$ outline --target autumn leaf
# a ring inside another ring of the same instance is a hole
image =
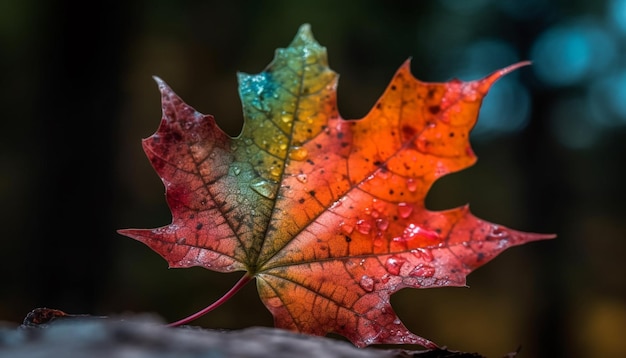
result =
[[[495,80],[527,63],[519,63],[495,72],[482,79],[468,82],[424,83],[411,76],[409,60],[401,66],[372,110],[361,120],[345,120],[338,114],[336,94],[338,75],[328,67],[326,50],[314,40],[308,24],[302,25],[289,47],[277,50],[273,62],[259,75],[238,74],[239,90],[245,119],[241,134],[233,139],[217,126],[213,116],[200,114],[176,95],[161,79],[155,78],[162,96],[163,117],[156,133],[143,141],[143,149],[165,185],[167,201],[173,216],[172,224],[158,228],[118,230],[121,234],[139,240],[161,255],[174,268],[200,266],[219,272],[247,271],[244,277],[226,298],[254,277],[261,300],[273,315],[276,327],[320,336],[332,332],[346,337],[357,346],[409,343],[436,348],[434,343],[410,332],[392,309],[389,297],[400,289],[466,285],[466,276],[511,246],[554,237],[554,235],[521,232],[475,218],[466,206],[438,212],[427,210],[423,201],[436,178],[474,165],[476,158],[469,144],[469,133],[476,121],[482,100]]]

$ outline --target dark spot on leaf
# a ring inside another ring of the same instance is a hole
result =
[[[350,242],[352,241],[351,237],[347,236],[348,235],[344,235],[345,239],[345,241],[349,243]]]
[[[315,196],[316,194],[317,193],[313,190],[310,190],[309,193],[311,196]]]
[[[431,114],[435,115],[440,112],[441,109],[439,105],[432,105],[434,106],[429,106],[428,109]]]
[[[303,204],[305,201],[305,199],[303,198],[301,198],[297,201],[301,204]]]
[[[203,224],[201,223],[197,223],[196,228],[196,230],[201,230],[203,226]]]
[[[337,136],[338,139],[342,139],[344,137],[344,133],[343,132],[339,132],[338,131]]]
[[[416,132],[416,129],[413,127],[408,125],[404,125],[402,128],[402,131],[405,138],[410,138],[414,136]]]
[[[391,88],[391,90],[395,91],[396,90],[396,86],[394,85],[393,85],[389,88]]]

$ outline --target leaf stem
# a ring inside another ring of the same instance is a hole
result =
[[[177,327],[188,323],[205,315],[221,305],[229,299],[234,295],[244,286],[250,281],[252,280],[253,276],[246,274],[227,292],[221,297],[217,300],[208,306],[201,310],[189,316],[175,322],[167,324],[168,327]]]

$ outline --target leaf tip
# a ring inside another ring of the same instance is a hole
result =
[[[297,34],[297,36],[312,37],[311,25],[308,23],[303,23],[299,28]]]
[[[315,39],[312,32],[310,23],[303,23],[299,28],[295,37],[290,46],[290,47],[311,46],[320,46]]]
[[[152,76],[152,77],[155,82],[156,82],[158,87],[161,92],[167,91],[171,91],[170,87],[166,84],[164,80],[163,80],[159,77],[155,75]]]
[[[492,73],[485,78],[485,81],[491,83],[495,82],[498,79],[522,67],[528,66],[532,64],[532,62],[527,60],[528,61],[521,61],[503,68]]]

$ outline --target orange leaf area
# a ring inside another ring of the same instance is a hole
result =
[[[333,332],[345,336],[356,345],[412,343],[435,348],[435,343],[409,332],[390,305],[390,296],[399,289],[465,285],[467,275],[511,246],[555,237],[548,234],[525,233],[477,219],[466,206],[438,212],[426,210],[424,200],[435,179],[475,164],[476,159],[469,142],[469,134],[477,119],[482,100],[496,79],[528,63],[519,63],[495,72],[480,80],[467,82],[425,83],[412,77],[409,60],[401,66],[372,110],[361,120],[345,120],[338,114],[336,98],[337,75],[327,66],[326,49],[314,41],[308,25],[303,25],[289,47],[277,50],[274,61],[259,75],[238,74],[244,113],[244,126],[239,137],[232,138],[219,129],[212,116],[200,114],[180,99],[163,81],[157,79],[162,96],[163,117],[158,131],[142,143],[148,157],[164,183],[173,219],[171,224],[157,229],[126,229],[119,232],[145,243],[167,260],[171,267],[202,266],[219,272],[244,271],[256,280],[260,298],[273,315],[277,327],[317,335]]]

